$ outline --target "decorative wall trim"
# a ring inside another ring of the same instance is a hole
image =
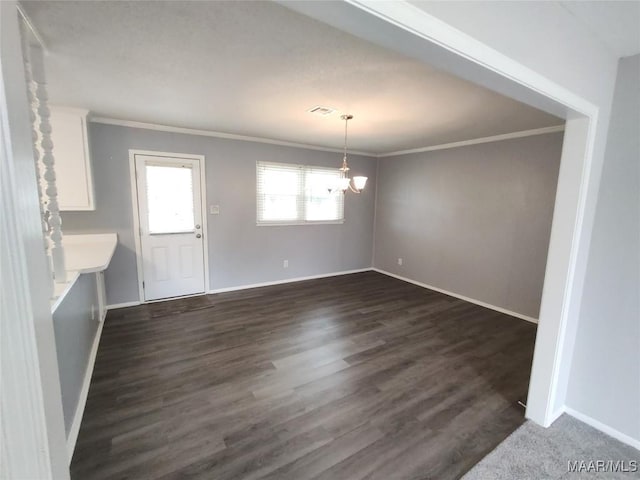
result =
[[[226,133],[214,131],[171,126],[103,117],[89,117],[89,122],[111,125],[175,133],[203,136],[267,144],[336,153],[343,153],[343,150],[336,148],[331,148],[314,145],[257,137]],[[350,154],[374,157],[375,159],[375,154],[368,152],[349,150]]]
[[[640,440],[634,438],[611,427],[585,414],[575,410],[565,405],[563,411],[569,415],[598,430],[640,451]]]
[[[515,317],[532,323],[537,324],[538,320],[532,317],[522,314],[500,307],[452,292],[401,276],[392,273],[378,268],[372,268],[371,270],[418,286],[454,297],[489,309]]]
[[[117,304],[107,305],[107,311],[123,308],[137,306],[141,305],[141,301],[130,301],[132,302],[119,303]]]
[[[247,136],[213,131],[171,126],[96,116],[88,118],[90,122],[118,126],[192,135],[204,136],[283,146],[335,153],[342,153],[341,149],[278,140],[260,137]],[[374,158],[381,158],[454,148],[485,143],[488,143],[564,131],[564,124],[555,126],[546,127],[466,140],[457,142],[435,145],[413,149],[378,154],[370,152],[349,150],[349,154],[366,156]]]
[[[406,155],[410,154],[441,150],[494,142],[539,135],[554,133],[564,131],[564,125],[558,125],[556,126],[527,130],[479,138],[456,142],[425,147],[386,153],[377,155],[378,158]]]
[[[210,290],[208,293],[212,294],[229,292],[249,289],[283,284],[292,283],[309,280],[332,277],[365,272],[373,270],[373,269],[369,267],[367,268],[359,269],[335,272],[323,274],[302,277],[298,277],[274,281],[264,282],[253,284],[249,284]]]
[[[85,408],[96,358],[99,344],[104,325],[104,321],[100,321],[93,342],[78,402],[74,416],[67,439],[68,462],[71,464],[72,459],[80,428]]]
[[[41,47],[32,45],[25,40],[23,50],[28,96],[31,109],[31,116],[34,160],[36,164],[37,181],[39,182],[39,193],[41,208],[41,218],[45,240],[46,250],[53,274],[52,283],[66,283],[65,252],[62,244],[63,233],[56,180],[55,159],[51,134],[51,112],[49,106],[44,60],[44,53]]]

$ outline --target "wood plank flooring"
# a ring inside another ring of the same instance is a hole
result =
[[[526,398],[536,328],[533,324],[372,272],[138,306],[109,312],[103,332],[84,416],[71,468],[73,480],[124,479],[276,479],[280,480],[327,479],[453,479],[461,476],[523,422],[524,411],[516,402]]]

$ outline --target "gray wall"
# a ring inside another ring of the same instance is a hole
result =
[[[65,429],[67,437],[74,418],[93,343],[98,327],[98,299],[96,274],[82,274],[53,314],[53,320],[61,390]]]
[[[398,275],[537,319],[539,310],[562,145],[562,132],[451,149],[379,159],[374,252],[374,266]],[[397,257],[403,258],[403,266],[398,266]]]
[[[105,276],[108,305],[139,300],[137,278],[129,166],[129,149],[138,149],[204,155],[206,160],[207,203],[220,205],[220,215],[208,215],[208,239],[211,288],[215,289],[371,267],[376,161],[367,157],[349,156],[353,174],[362,173],[370,178],[369,183],[362,195],[348,194],[345,203],[345,223],[340,225],[256,226],[255,161],[260,160],[339,167],[341,154],[265,144],[91,123],[88,128],[95,189],[96,210],[92,212],[63,212],[63,230],[68,233],[118,232],[119,244]],[[283,259],[289,259],[289,269],[283,269]]]
[[[640,442],[640,55],[620,60],[615,94],[589,258],[567,397],[567,405],[627,435]]]

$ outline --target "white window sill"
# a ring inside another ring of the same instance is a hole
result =
[[[297,222],[256,222],[256,226],[298,226],[321,225],[335,225],[344,224],[344,220],[333,220],[329,221],[319,221]]]

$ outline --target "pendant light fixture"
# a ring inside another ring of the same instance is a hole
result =
[[[360,193],[365,187],[367,180],[367,176],[354,176],[352,179],[349,174],[349,168],[347,160],[347,145],[348,123],[349,120],[353,119],[353,115],[347,114],[340,117],[345,122],[344,147],[344,151],[342,165],[339,170],[340,172],[340,178],[338,182],[338,189],[345,193],[348,188],[355,193]]]

